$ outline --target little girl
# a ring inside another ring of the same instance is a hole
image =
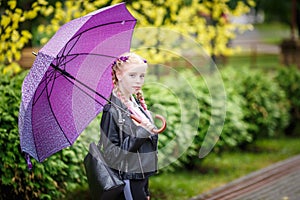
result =
[[[125,53],[113,63],[112,70],[112,77],[114,88],[110,100],[112,102],[104,106],[101,122],[101,137],[104,155],[108,164],[114,171],[120,175],[126,184],[123,192],[118,199],[135,200],[151,199],[148,188],[148,178],[157,172],[157,149],[158,135],[153,131],[155,127],[151,116],[148,110],[141,90],[143,85],[148,65],[146,60],[134,53]],[[125,113],[131,113],[142,122],[138,123]],[[121,109],[128,112],[120,112]]]

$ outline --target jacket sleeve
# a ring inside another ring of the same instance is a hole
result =
[[[138,126],[136,128],[136,136],[128,134],[123,134],[123,142],[121,143],[119,135],[119,131],[118,120],[117,114],[110,110],[104,110],[101,120],[101,126],[100,124],[101,132],[101,137],[103,145],[103,149],[105,154],[105,157],[112,162],[118,161],[124,157],[128,152],[136,152],[144,142],[148,139],[151,134],[147,130],[142,127]],[[109,108],[112,109],[112,107]]]

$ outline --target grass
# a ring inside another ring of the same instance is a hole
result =
[[[284,38],[289,38],[291,35],[291,31],[289,26],[285,24],[274,22],[273,23],[269,23],[257,24],[254,25],[254,28],[258,31],[262,41],[266,43],[273,44],[279,44],[282,40]]]
[[[279,55],[273,54],[238,54],[234,56],[230,56],[226,58],[225,63],[217,63],[218,68],[219,67],[223,67],[228,66],[235,68],[244,67],[256,68],[267,69],[272,69],[278,67],[279,63],[280,63],[280,59]]]
[[[279,139],[264,139],[257,141],[251,145],[247,146],[246,150],[241,150],[226,152],[219,154],[212,153],[202,160],[201,160],[197,170],[190,171],[184,170],[179,170],[173,173],[163,173],[150,178],[150,186],[152,193],[152,200],[184,200],[200,194],[227,183],[233,180],[248,174],[254,171],[261,169],[279,161],[289,158],[300,153],[300,138],[281,138]]]
[[[278,66],[279,63],[281,63],[280,55],[271,53],[261,53],[261,46],[257,44],[249,42],[240,52],[238,52],[231,56],[229,56],[224,60],[220,60],[217,64],[218,67],[227,66],[237,67],[246,66],[253,68],[257,68],[270,69]],[[256,24],[254,26],[254,31],[256,31],[257,39],[261,44],[266,44],[279,45],[285,39],[290,37],[290,29],[287,25],[280,23],[272,22],[274,23],[270,23]]]

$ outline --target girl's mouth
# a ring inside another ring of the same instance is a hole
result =
[[[140,90],[142,88],[138,86],[134,86],[132,87],[136,90]]]

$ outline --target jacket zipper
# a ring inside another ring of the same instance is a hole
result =
[[[143,169],[141,160],[139,151],[137,149],[138,158],[141,171],[143,179],[145,179],[145,177]],[[131,132],[133,132],[132,128],[131,127],[130,125]],[[147,114],[146,117],[148,117]]]
[[[143,177],[144,180],[145,178],[145,177],[142,165],[139,151],[137,151],[138,155],[139,162],[141,170]]]

